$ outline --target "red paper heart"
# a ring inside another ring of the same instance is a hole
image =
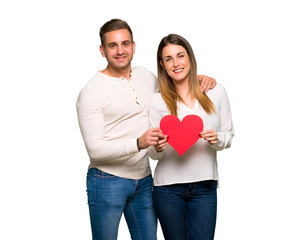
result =
[[[182,119],[182,123],[175,115],[167,115],[161,119],[160,124],[160,128],[164,134],[168,136],[168,142],[181,156],[195,143],[196,143],[199,138],[199,134],[203,131],[203,121],[199,116],[195,115],[188,115]]]

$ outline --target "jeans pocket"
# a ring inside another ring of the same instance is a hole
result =
[[[117,178],[117,176],[113,175],[103,171],[99,170],[99,173],[95,174],[95,178],[96,177],[104,179],[110,179]]]
[[[91,205],[95,205],[96,201],[96,193],[94,177],[89,175],[87,175],[87,181],[86,186],[87,184],[87,188],[86,192],[87,190],[88,204]]]

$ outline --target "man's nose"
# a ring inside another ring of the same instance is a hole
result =
[[[117,49],[117,54],[121,55],[122,53],[123,55],[124,49],[123,51],[123,46],[118,46]]]

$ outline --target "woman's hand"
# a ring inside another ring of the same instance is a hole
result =
[[[161,152],[165,149],[167,144],[168,136],[164,136],[164,138],[160,139],[159,140],[157,144],[156,146],[155,144],[155,148],[157,152]]]
[[[208,129],[210,130],[206,130],[200,133],[200,137],[204,138],[204,140],[206,140],[211,144],[216,144],[218,141],[218,135],[216,131],[212,129]]]

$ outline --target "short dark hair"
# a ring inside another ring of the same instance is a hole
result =
[[[129,32],[131,36],[131,41],[133,41],[133,36],[132,31],[130,27],[127,23],[127,22],[120,19],[111,19],[111,20],[105,23],[100,29],[99,35],[100,35],[101,44],[104,45],[105,41],[105,34],[109,32],[118,30],[123,29],[127,29]]]

